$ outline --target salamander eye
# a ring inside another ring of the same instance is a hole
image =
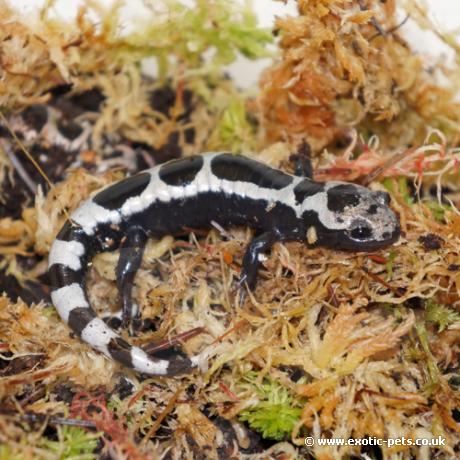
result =
[[[363,225],[360,225],[352,229],[350,234],[353,239],[360,240],[365,240],[369,238],[372,234],[372,233],[371,229],[367,226]]]

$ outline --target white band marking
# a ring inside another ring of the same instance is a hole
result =
[[[52,244],[49,255],[49,267],[55,264],[62,264],[76,271],[81,269],[81,258],[85,252],[85,248],[83,244],[77,241],[65,241],[56,239]]]
[[[72,310],[79,307],[88,308],[90,307],[85,297],[84,291],[80,285],[74,282],[73,284],[59,288],[51,293],[52,301],[58,313],[64,322],[67,324],[69,315]]]

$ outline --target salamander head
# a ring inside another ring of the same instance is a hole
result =
[[[400,225],[398,217],[389,207],[390,196],[385,192],[374,192],[364,187],[350,183],[338,182],[326,183],[323,191],[315,196],[308,197],[302,204],[304,221],[307,226],[307,239],[309,243],[313,243],[311,236],[310,223],[316,221],[315,230],[316,244],[339,249],[357,251],[372,251],[386,247],[397,241],[400,235]]]

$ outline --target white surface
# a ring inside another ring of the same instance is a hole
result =
[[[422,31],[410,20],[404,26],[401,31],[410,42],[414,50],[426,56],[428,62],[440,59],[448,63],[453,56],[453,52],[444,45],[433,33]],[[429,8],[431,17],[445,30],[460,30],[460,0],[425,0]],[[270,28],[273,24],[275,16],[296,15],[296,0],[277,1],[271,0],[252,0],[252,4],[258,15],[260,26]],[[253,62],[242,57],[227,70],[237,83],[244,87],[250,87],[256,84],[261,70],[269,64],[270,59]],[[146,20],[145,4],[156,5],[155,0],[126,0],[122,16],[127,29],[135,22]],[[65,18],[70,18],[74,17],[80,5],[84,4],[86,0],[57,0],[53,8],[56,14]],[[46,0],[8,0],[11,4],[25,12],[33,11],[37,6],[42,6]],[[97,0],[100,4],[108,6],[116,0]],[[193,0],[182,0],[186,4],[193,5]]]
[[[56,239],[53,244],[50,251],[49,258],[49,266],[56,264],[63,264],[76,271],[81,269],[81,258],[85,252],[85,248],[82,243],[75,241],[64,241]]]
[[[51,292],[51,298],[54,305],[63,321],[67,324],[71,311],[77,308],[88,308],[90,307],[85,297],[85,294],[81,286],[77,283],[72,283],[74,284],[64,286]]]

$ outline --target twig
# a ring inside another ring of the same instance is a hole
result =
[[[144,438],[142,442],[144,445],[153,437],[160,426],[162,422],[166,417],[173,409],[178,398],[180,394],[184,389],[185,385],[182,385],[173,395],[166,406],[162,412],[158,417]]]
[[[16,143],[26,156],[32,163],[48,185],[52,189],[53,185],[43,170],[37,162],[29,152],[13,130],[11,128],[7,120],[2,112],[0,110],[0,118],[4,121],[5,126],[12,136]]]
[[[380,35],[384,37],[386,36],[386,32],[375,17],[371,17],[371,22],[374,27],[378,32],[377,36],[378,35]],[[365,4],[363,0],[358,0],[359,8],[360,6],[361,11],[367,11],[368,9]]]
[[[362,271],[369,277],[373,280],[386,287],[398,297],[402,296],[401,295],[399,291],[398,293],[398,289],[392,286],[382,278],[378,275],[370,271],[365,267],[361,267]]]
[[[204,332],[206,330],[202,327],[197,327],[183,333],[177,335],[169,339],[166,339],[160,342],[146,345],[141,348],[147,353],[150,354],[167,349],[171,348],[183,341],[186,341]]]
[[[18,174],[31,192],[34,196],[37,191],[37,186],[36,184],[24,168],[19,160],[14,153],[12,149],[4,148],[4,151],[10,160],[16,170]]]
[[[363,186],[366,186],[383,174],[386,171],[416,150],[415,148],[405,149],[404,151],[394,155],[390,158],[382,165],[376,168],[371,172],[364,176],[362,180],[360,181]]]
[[[212,345],[214,345],[221,342],[223,339],[229,335],[242,327],[247,321],[246,320],[242,320],[238,322],[235,325],[220,336],[215,339],[211,344]]]
[[[42,423],[47,422],[48,424],[57,425],[75,426],[96,429],[96,425],[90,421],[78,419],[73,419],[50,416],[45,414],[38,414],[31,412],[20,414],[13,410],[5,409],[0,409],[0,415],[13,416],[27,422],[38,422]]]
[[[388,35],[393,33],[402,27],[403,27],[410,17],[410,13],[408,13],[404,19],[398,24],[392,27],[386,31],[387,36]],[[371,41],[381,34],[377,33],[368,39]]]
[[[405,23],[409,20],[410,16],[410,13],[407,13],[407,14],[403,20],[400,23],[393,27],[387,30],[387,34],[390,34],[394,32],[400,28],[405,25]]]

